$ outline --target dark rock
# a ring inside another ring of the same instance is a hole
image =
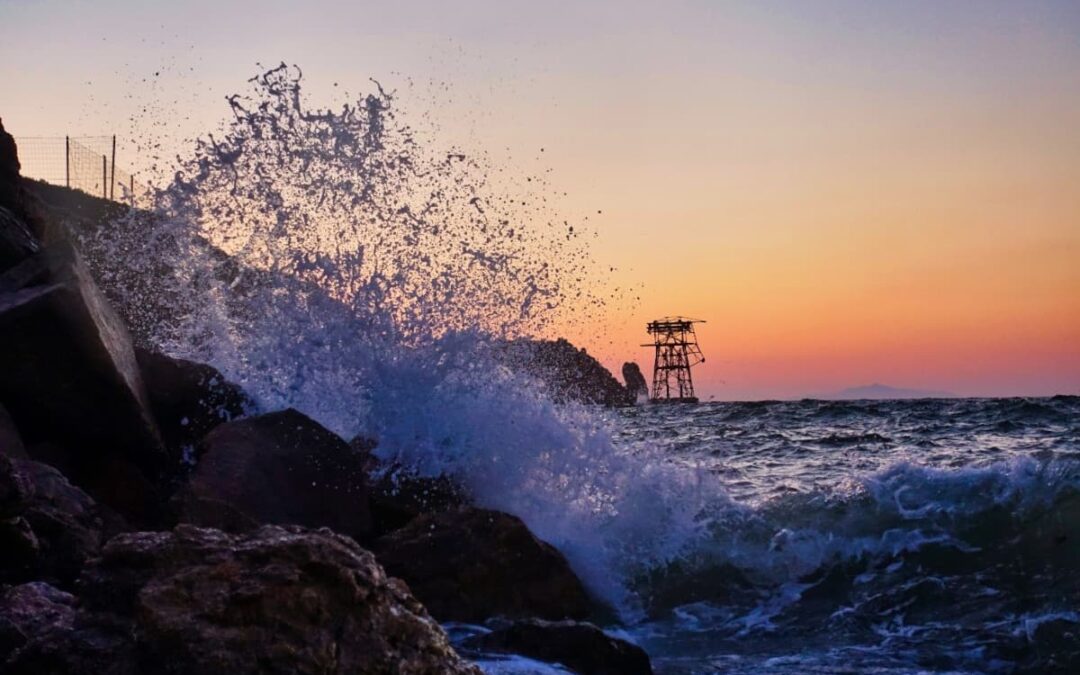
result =
[[[0,593],[0,667],[13,652],[22,647],[33,638],[72,630],[76,602],[74,596],[41,582],[33,582],[9,588]]]
[[[242,416],[246,410],[254,405],[240,387],[228,382],[214,367],[186,360],[174,358],[146,349],[136,348],[135,353],[152,409],[167,446],[176,449],[193,446],[211,430],[223,422]]]
[[[26,458],[26,451],[18,431],[13,421],[4,407],[0,404],[0,455],[5,455],[9,457]]]
[[[40,579],[63,586],[69,586],[88,560],[99,552],[109,518],[88,495],[72,485],[54,468],[34,461],[13,459],[0,456],[0,548],[0,582],[11,583]]]
[[[290,409],[221,424],[208,434],[198,448],[199,459],[190,481],[188,493],[191,498],[210,499],[226,503],[245,516],[261,523],[295,524],[313,527],[327,527],[360,540],[372,530],[363,456],[357,454],[341,439],[298,411]]]
[[[376,536],[381,536],[401,528],[420,515],[438,513],[471,505],[471,498],[458,482],[447,476],[425,477],[399,469],[376,473],[370,487],[370,503]]]
[[[19,652],[9,667],[13,673],[30,673],[44,664],[71,675],[91,675],[109,653],[117,654],[111,673],[156,672],[172,674],[341,673],[480,674],[454,652],[445,634],[399,581],[387,577],[373,556],[350,539],[324,529],[318,531],[267,526],[247,536],[233,536],[213,530],[181,525],[171,532],[149,532],[120,535],[107,544],[100,558],[85,573],[80,585],[82,603],[71,632],[35,641]]]
[[[0,208],[6,209],[15,219],[28,228],[29,232],[36,238],[41,238],[44,226],[38,201],[27,191],[20,173],[21,167],[18,157],[17,147],[13,137],[4,128],[0,119]],[[4,223],[0,222],[0,241],[4,240]],[[5,265],[0,262],[0,273]],[[0,216],[0,221],[4,218]]]
[[[126,328],[106,302],[77,253],[68,244],[54,246],[30,258],[3,275],[6,281],[16,277],[23,286],[0,294],[0,400],[16,424],[28,449],[44,444],[59,455],[50,457],[74,482],[137,521],[155,515],[158,496],[143,489],[178,469],[178,460],[169,457],[161,441]],[[146,480],[126,481],[114,475],[121,466],[129,474],[141,473]]]
[[[7,208],[0,206],[0,272],[4,272],[40,250],[40,245],[28,227]]]
[[[569,621],[553,622],[533,619],[515,622],[497,628],[489,633],[469,638],[462,646],[482,652],[518,654],[542,661],[560,664],[580,675],[652,675],[652,667],[648,656],[642,648],[625,641],[608,635],[592,624]]]
[[[630,398],[631,402],[635,402],[641,397],[648,397],[649,391],[647,382],[639,366],[634,362],[623,363],[622,372],[625,388]]]
[[[610,405],[628,405],[634,402],[625,389],[605,367],[583,349],[578,349],[566,339],[551,340],[518,339],[505,343],[496,352],[499,358],[509,367],[526,372],[543,383],[551,397],[558,402],[572,401]]]
[[[479,621],[498,615],[513,618],[538,617],[550,619],[583,618],[591,612],[591,602],[583,586],[559,551],[534,536],[520,519],[501,512],[472,508],[418,516],[403,528],[379,539],[375,544],[376,555],[389,573],[405,580],[415,594],[438,620]]]

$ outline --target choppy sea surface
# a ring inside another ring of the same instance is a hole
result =
[[[957,673],[1080,672],[1080,397],[829,402],[817,401],[734,403],[636,407],[615,413],[616,444],[622,448],[659,447],[669,463],[704,469],[719,478],[732,502],[727,514],[709,524],[712,542],[639,580],[647,614],[623,633],[648,650],[658,673]],[[529,672],[538,664],[485,662],[494,672]]]

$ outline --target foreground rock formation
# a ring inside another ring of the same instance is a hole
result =
[[[80,583],[81,603],[72,620],[56,620],[50,630],[40,630],[9,658],[8,673],[66,672],[71,674],[160,672],[179,673],[419,673],[475,674],[480,672],[457,657],[445,634],[399,581],[388,578],[372,556],[350,539],[330,532],[266,526],[247,536],[232,536],[213,530],[180,525],[175,531],[119,535],[107,544],[100,557],[84,573]]]

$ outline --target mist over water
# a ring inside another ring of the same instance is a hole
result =
[[[594,594],[614,607],[632,637],[650,649],[662,672],[833,672],[848,665],[857,672],[1009,672],[1014,664],[1045,664],[1075,632],[1077,542],[1080,538],[1077,400],[860,403],[711,404],[616,411],[553,403],[525,373],[508,368],[491,353],[500,339],[551,333],[619,306],[576,226],[550,209],[541,181],[524,194],[504,194],[489,183],[489,167],[460,149],[438,147],[396,108],[394,96],[373,82],[373,93],[328,109],[308,104],[299,70],[281,65],[252,78],[248,92],[229,97],[225,127],[195,140],[157,191],[152,209],[96,230],[82,242],[104,287],[132,319],[136,333],[171,354],[210,363],[252,394],[263,411],[294,406],[346,438],[362,433],[379,438],[378,454],[427,475],[452,474],[485,506],[511,512],[564,552]]]

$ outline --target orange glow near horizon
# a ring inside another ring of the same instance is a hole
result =
[[[257,62],[303,65],[313,101],[339,102],[341,90],[362,91],[372,75],[439,124],[439,142],[495,157],[502,167],[545,175],[568,218],[597,230],[594,255],[601,268],[616,267],[611,284],[642,289],[633,307],[619,305],[584,328],[560,330],[618,374],[623,361],[635,359],[649,376],[651,361],[644,326],[651,319],[676,313],[708,320],[698,331],[707,362],[694,370],[701,398],[750,399],[813,396],[871,383],[976,396],[1080,394],[1080,6],[1067,0],[871,3],[842,0],[781,3],[565,3],[555,7],[513,2],[426,3],[424,8],[332,3],[316,16],[288,3],[254,12],[193,0],[194,7],[161,7],[146,13],[133,3],[106,0],[107,10],[40,3],[4,7],[1,116],[15,136],[118,133],[116,121],[139,115],[137,102],[147,90],[180,100],[175,122],[187,133],[204,133],[224,116],[223,95],[241,88]],[[162,77],[131,87],[160,66]],[[63,40],[66,51],[42,49]],[[408,80],[433,83],[409,89]]]

